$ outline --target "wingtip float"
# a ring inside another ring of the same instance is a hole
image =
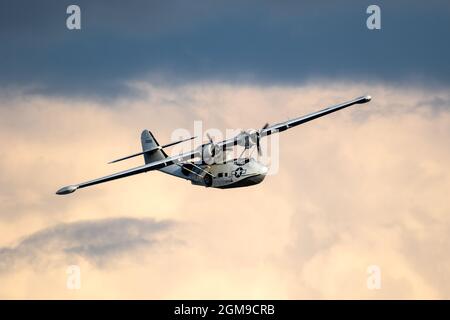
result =
[[[359,98],[360,102],[358,103],[366,103],[370,101],[371,101],[372,98],[371,95],[367,95],[363,96]]]
[[[68,185],[70,186],[66,186],[60,189],[55,193],[58,195],[64,195],[69,194],[75,192],[78,188],[78,186],[76,185]]]

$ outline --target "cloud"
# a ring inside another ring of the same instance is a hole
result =
[[[197,81],[216,81],[221,82],[300,85],[316,79],[337,80],[384,81],[391,84],[409,86],[413,83],[429,86],[448,86],[450,78],[447,58],[450,54],[450,45],[444,39],[449,28],[449,5],[447,1],[430,1],[426,5],[419,1],[379,1],[382,11],[382,30],[370,32],[366,27],[366,9],[373,2],[352,0],[341,3],[301,3],[290,1],[281,4],[271,1],[201,1],[195,4],[178,1],[128,1],[125,9],[120,1],[80,1],[76,2],[82,8],[82,31],[68,31],[65,26],[65,10],[71,1],[15,1],[2,4],[0,8],[0,34],[2,70],[0,80],[2,87],[26,87],[31,92],[40,92],[48,95],[113,97],[136,94],[127,84],[131,81],[142,80],[170,84]]]
[[[118,218],[114,218],[67,223],[63,223],[40,230],[27,236],[16,245],[11,247],[0,247],[0,272],[12,272],[17,268],[21,269],[25,267],[32,268],[44,268],[52,264],[62,263],[66,265],[72,261],[82,258],[97,266],[101,267],[113,262],[117,264],[117,259],[125,255],[143,248],[150,248],[160,245],[159,235],[172,227],[174,223],[170,221],[162,221],[158,222],[152,219]]]
[[[75,296],[82,298],[416,298],[449,298],[450,288],[446,278],[450,263],[448,258],[449,206],[447,194],[450,186],[448,141],[450,137],[449,90],[355,82],[311,82],[302,86],[255,85],[209,82],[172,86],[138,82],[129,84],[142,93],[137,99],[120,98],[109,103],[92,99],[74,99],[16,93],[0,97],[0,173],[0,244],[4,249],[2,261],[25,239],[38,230],[48,230],[61,222],[114,219],[129,211],[133,219],[146,219],[150,211],[155,221],[177,221],[176,237],[184,246],[161,245],[171,239],[170,227],[156,231],[151,223],[135,237],[128,234],[111,252],[102,228],[95,237],[80,243],[71,236],[61,237],[57,253],[82,260],[82,288]],[[273,123],[311,112],[366,93],[373,95],[372,103],[352,107],[280,134],[280,171],[260,184],[248,189],[217,190],[192,186],[188,182],[155,172],[135,176],[80,190],[66,198],[53,194],[61,186],[101,176],[142,163],[141,158],[113,166],[105,164],[110,160],[140,150],[139,133],[144,127],[152,130],[161,143],[170,142],[172,130],[179,128],[193,129],[193,121],[202,119],[204,128],[257,128],[266,122]],[[25,254],[20,267],[0,275],[2,297],[74,297],[65,287],[65,268],[40,263],[39,272],[28,266],[34,255]],[[367,266],[377,264],[382,270],[382,290],[367,290]],[[104,262],[111,257],[122,263],[103,268]],[[127,245],[128,239],[148,240],[148,246],[136,240],[136,247]],[[52,248],[50,239],[43,248]]]

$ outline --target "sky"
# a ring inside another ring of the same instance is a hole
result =
[[[225,1],[128,1],[126,8],[121,1],[77,1],[81,9],[81,30],[69,31],[65,23],[68,1],[5,1],[0,4],[0,298],[199,299],[231,298],[268,299],[394,299],[450,299],[450,285],[447,280],[450,225],[448,204],[450,149],[449,43],[445,39],[450,26],[450,5],[444,1],[415,1],[377,2],[381,9],[381,30],[368,30],[366,25],[368,1],[321,2]],[[194,121],[202,120],[204,129],[256,128],[312,112],[369,93],[373,102],[344,110],[280,134],[279,171],[252,188],[221,190],[198,187],[156,171],[84,189],[63,198],[54,194],[58,187],[98,177],[143,163],[141,158],[107,166],[109,160],[139,151],[141,129],[150,129],[161,143],[170,142],[174,129],[193,130]],[[80,266],[81,288],[74,290],[67,289],[67,268],[72,265]],[[369,291],[367,267],[374,265],[381,269],[381,288]]]

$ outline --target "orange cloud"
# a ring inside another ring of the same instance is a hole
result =
[[[177,87],[157,87],[144,83],[132,83],[144,93],[138,98],[107,102],[15,94],[0,98],[0,142],[2,146],[0,161],[0,245],[4,251],[13,248],[31,234],[62,223],[125,217],[177,221],[179,225],[172,236],[180,245],[136,251],[108,262],[101,268],[79,255],[36,270],[32,265],[6,269],[0,276],[0,297],[8,298],[450,298],[450,288],[445,280],[450,261],[448,257],[449,208],[447,193],[450,188],[448,168],[450,161],[450,98],[447,90],[428,90],[417,88],[391,88],[380,85],[314,83],[301,87],[265,87],[199,83]],[[53,194],[57,188],[140,164],[140,158],[116,165],[105,165],[109,160],[140,150],[139,133],[144,127],[152,130],[161,143],[169,142],[172,130],[179,128],[192,129],[193,120],[203,120],[203,128],[257,128],[266,122],[273,123],[311,112],[365,93],[373,95],[371,104],[352,107],[280,134],[280,171],[252,189],[215,190],[192,186],[187,182],[155,172],[144,174],[81,190],[64,198]],[[78,263],[82,271],[82,288],[76,292],[65,289],[66,265]],[[367,267],[373,264],[380,266],[382,273],[382,288],[371,291],[366,288]],[[44,262],[47,253],[39,253]]]

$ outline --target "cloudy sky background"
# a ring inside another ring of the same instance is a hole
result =
[[[82,11],[82,31],[68,31],[65,26],[66,1],[2,1],[0,5],[0,267],[0,298],[450,298],[448,243],[449,225],[450,149],[449,43],[445,39],[450,26],[450,6],[445,1],[430,1],[426,6],[413,1],[378,2],[382,9],[382,31],[369,31],[365,26],[367,2],[303,4],[293,1],[200,2],[188,4],[183,1],[131,1],[126,8],[118,1],[78,1]],[[353,107],[280,135],[280,171],[253,188],[230,190],[208,190],[156,172],[137,176],[86,189],[64,198],[53,194],[61,186],[107,174],[142,163],[140,158],[112,166],[107,161],[140,150],[139,133],[144,127],[153,131],[160,142],[169,142],[174,128],[193,130],[193,121],[202,119],[204,128],[248,128],[301,115],[369,92],[374,98],[370,104]],[[66,289],[66,267],[73,264],[81,265],[81,290]],[[373,292],[366,287],[368,265],[379,265],[382,272],[382,288]]]

